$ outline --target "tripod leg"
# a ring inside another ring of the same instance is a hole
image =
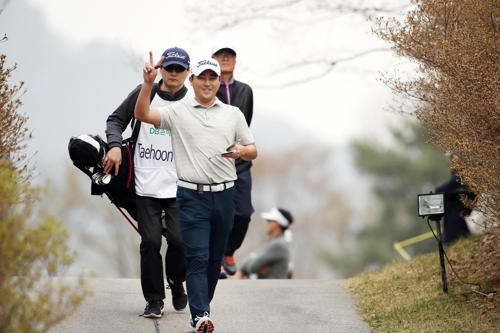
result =
[[[443,290],[446,294],[448,291],[448,289],[446,277],[446,271],[444,261],[444,252],[442,240],[442,236],[440,224],[441,219],[437,219],[439,220],[436,220],[436,225],[438,236],[438,245],[440,262],[441,268],[441,273],[443,286]]]

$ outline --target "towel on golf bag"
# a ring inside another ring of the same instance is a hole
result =
[[[137,221],[136,215],[135,194],[135,188],[133,168],[133,155],[131,147],[132,143],[130,139],[124,140],[121,148],[122,156],[122,162],[119,169],[118,175],[114,177],[114,166],[108,175],[103,174],[103,168],[101,163],[107,153],[108,147],[106,142],[97,134],[84,134],[79,136],[71,138],[68,145],[69,154],[73,164],[91,178],[91,195],[99,195],[106,194],[113,204],[126,210],[133,219]]]

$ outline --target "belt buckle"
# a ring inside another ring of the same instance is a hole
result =
[[[224,184],[218,184],[216,185],[210,185],[210,191],[213,192],[219,192],[224,190]]]

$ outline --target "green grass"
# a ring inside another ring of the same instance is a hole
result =
[[[355,301],[359,312],[374,332],[442,332],[500,332],[500,297],[499,293],[475,292],[478,288],[461,282],[456,278],[445,258],[448,287],[448,293],[444,293],[443,289],[438,252],[415,257],[408,261],[392,263],[378,270],[365,272],[346,281],[343,287],[355,296]],[[446,251],[460,277],[467,282],[473,282],[474,277],[480,276],[480,268],[476,268],[469,261],[480,238],[475,236],[459,241]],[[491,286],[481,285],[482,290],[492,290]]]

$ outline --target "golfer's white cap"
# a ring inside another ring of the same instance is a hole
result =
[[[193,65],[192,66],[191,71],[191,75],[198,76],[204,71],[208,69],[214,71],[219,77],[221,74],[220,66],[217,60],[210,58],[207,59],[204,59],[197,62]]]
[[[228,42],[222,42],[213,47],[211,55],[213,56],[214,54],[223,49],[228,49],[232,51],[236,54],[237,54],[236,50],[232,44]]]

